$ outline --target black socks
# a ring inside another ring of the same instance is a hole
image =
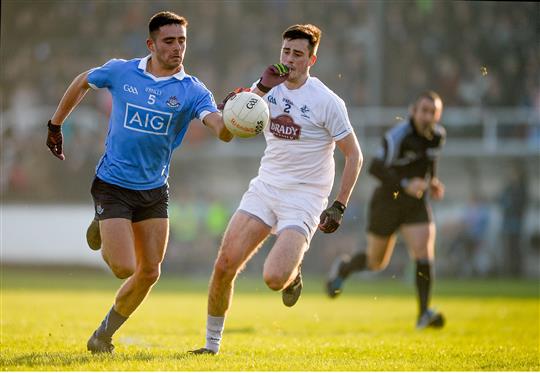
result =
[[[347,278],[351,273],[367,269],[367,257],[365,253],[361,252],[362,253],[357,253],[353,255],[350,259],[342,264],[339,270],[339,276],[343,278]]]
[[[127,319],[129,317],[125,317],[116,312],[113,306],[102,322],[100,326],[95,333],[97,337],[103,340],[110,341],[113,335]]]
[[[430,261],[427,259],[416,260],[416,284],[418,296],[419,306],[419,313],[420,315],[427,310],[430,298],[432,277],[432,268]]]

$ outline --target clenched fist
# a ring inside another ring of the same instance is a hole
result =
[[[331,233],[337,230],[341,223],[346,206],[338,201],[334,201],[332,205],[323,211],[320,217],[319,229],[325,233]]]
[[[53,155],[61,160],[65,160],[65,156],[63,153],[63,137],[61,129],[61,125],[56,125],[52,124],[50,119],[47,124],[48,128],[48,131],[46,143],[47,147],[49,148]]]
[[[289,70],[287,66],[283,64],[279,63],[268,66],[263,73],[261,78],[257,84],[257,88],[261,91],[265,93],[269,92],[272,88],[282,83],[287,80],[289,74]]]

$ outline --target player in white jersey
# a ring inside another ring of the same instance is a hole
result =
[[[319,80],[310,76],[309,71],[317,59],[316,54],[321,32],[315,25],[292,25],[283,34],[280,63],[267,68],[258,83],[252,87],[252,91],[265,98],[270,108],[271,120],[264,133],[267,145],[257,177],[252,180],[226,230],[214,267],[209,289],[206,346],[192,352],[198,354],[216,354],[219,350],[226,314],[232,299],[234,280],[241,269],[272,232],[277,238],[264,264],[263,279],[271,290],[281,291],[284,304],[290,307],[294,305],[300,296],[302,285],[300,267],[304,254],[308,249],[312,237],[318,227],[325,233],[332,233],[339,227],[344,212],[362,165],[362,154],[348,117],[344,102]],[[334,165],[333,152],[336,145],[346,158],[340,187],[334,203],[326,209],[334,178]]]

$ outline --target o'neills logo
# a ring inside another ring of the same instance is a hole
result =
[[[271,118],[270,126],[269,131],[275,136],[282,139],[295,140],[300,138],[301,131],[301,127],[293,122],[293,120],[290,116],[286,115],[280,115],[275,118]]]
[[[231,124],[235,127],[250,134],[259,134],[262,130],[262,123],[257,122],[257,126],[254,128],[244,126],[240,123],[233,117],[230,120]]]

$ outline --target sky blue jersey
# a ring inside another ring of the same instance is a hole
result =
[[[173,150],[180,145],[191,120],[195,118],[203,119],[208,114],[217,111],[216,104],[210,91],[195,77],[185,74],[183,69],[175,75],[167,77],[156,77],[146,71],[146,66],[150,56],[131,60],[112,59],[102,66],[91,70],[88,75],[88,83],[93,88],[107,88],[112,94],[112,110],[109,123],[109,128],[105,144],[105,151],[96,168],[96,175],[106,182],[134,190],[146,190],[163,186],[167,181]]]

